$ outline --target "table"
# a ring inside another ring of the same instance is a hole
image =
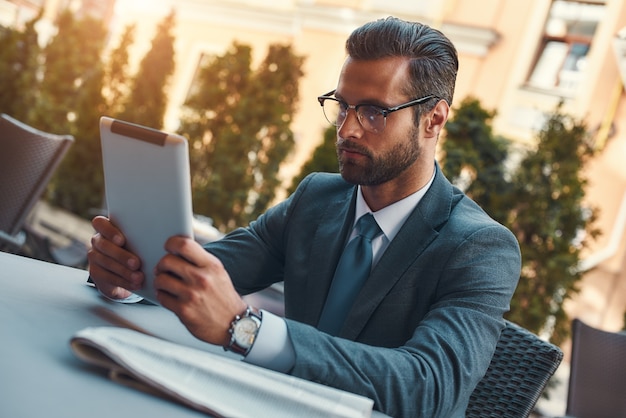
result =
[[[100,296],[97,291],[86,283],[88,275],[86,271],[61,266],[0,252],[0,416],[14,418],[48,416],[71,418],[76,417],[199,417],[204,415],[187,407],[124,386],[109,380],[104,372],[79,360],[70,349],[69,342],[74,333],[86,327],[114,325],[138,327],[160,337],[194,347],[211,350],[223,350],[200,341],[193,337],[172,313],[159,306],[140,304],[127,305],[108,301]]]
[[[69,418],[132,417],[168,418],[202,417],[206,415],[177,403],[124,386],[109,379],[104,370],[89,365],[76,357],[68,343],[75,333],[87,327],[118,326],[140,330],[170,341],[238,359],[236,354],[224,351],[221,347],[202,342],[191,335],[173,313],[159,306],[147,304],[124,304],[111,301],[101,296],[95,288],[87,283],[88,271],[53,264],[11,254],[0,252],[0,417],[27,418],[44,416]],[[390,418],[377,411],[372,411],[372,418]],[[243,363],[243,367],[255,367]]]

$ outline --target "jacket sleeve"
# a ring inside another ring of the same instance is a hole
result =
[[[317,175],[313,174],[305,178],[294,193],[285,200],[268,210],[248,226],[235,229],[220,240],[205,244],[204,248],[219,258],[230,275],[236,290],[243,295],[255,292],[268,287],[275,283],[283,281],[285,272],[286,252],[289,245],[287,237],[290,227],[289,220],[294,207],[298,206],[300,199],[307,189],[310,182]]]

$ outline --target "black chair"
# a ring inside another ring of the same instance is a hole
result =
[[[562,351],[554,345],[542,340],[537,336],[529,331],[507,320],[506,326],[502,332],[488,370],[471,395],[466,413],[466,417],[472,418],[499,417],[521,418],[529,416],[551,377],[555,372],[563,357]]]
[[[626,332],[609,332],[592,327],[584,323],[579,319],[573,319],[572,324],[572,341],[569,384],[566,409],[567,417],[586,418],[626,418]]]
[[[0,114],[0,249],[7,251],[19,253],[27,240],[27,235],[24,229],[26,220],[33,207],[41,197],[52,175],[73,141],[73,137],[69,135],[57,135],[37,130],[5,114]]]

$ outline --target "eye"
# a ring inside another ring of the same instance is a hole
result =
[[[364,105],[366,106],[361,106],[359,109],[361,116],[369,121],[374,121],[381,117],[383,113],[381,108],[380,108],[376,106],[368,105]]]

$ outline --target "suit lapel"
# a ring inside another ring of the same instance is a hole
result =
[[[452,186],[437,167],[435,178],[431,187],[411,214],[381,258],[361,290],[350,312],[342,330],[339,336],[350,339],[355,339],[360,333],[380,303],[411,266],[438,235],[438,228],[449,219],[452,202]]]

